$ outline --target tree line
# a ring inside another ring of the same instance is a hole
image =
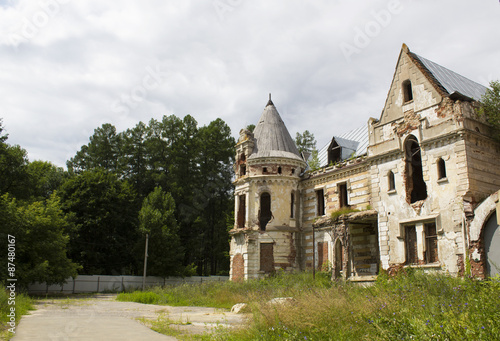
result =
[[[112,124],[105,124],[95,130],[89,141],[67,163],[67,171],[46,161],[29,161],[25,150],[18,146],[10,146],[0,124],[0,237],[6,241],[8,233],[16,237],[16,275],[26,283],[37,281],[60,283],[67,278],[79,274],[142,275],[145,235],[149,234],[148,275],[160,276],[197,274],[202,275],[227,274],[229,269],[229,237],[227,231],[233,224],[232,166],[234,162],[233,150],[235,143],[228,126],[223,120],[217,119],[200,128],[192,115],[181,118],[171,115],[158,120],[153,119],[147,124],[140,122],[134,127],[118,133]]]

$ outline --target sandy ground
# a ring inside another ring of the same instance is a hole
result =
[[[208,331],[217,326],[238,326],[244,321],[244,315],[236,314],[220,309],[201,307],[173,307],[116,301],[116,294],[101,294],[101,295],[66,298],[50,298],[37,301],[36,310],[23,317],[16,329],[16,335],[11,339],[15,341],[36,340],[48,340],[52,341],[67,340],[118,340],[122,341],[131,340],[176,340],[176,338],[159,334],[146,327],[148,321],[160,319],[170,322],[171,326],[188,333],[202,333]]]

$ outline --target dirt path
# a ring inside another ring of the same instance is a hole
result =
[[[23,317],[17,328],[13,341],[38,340],[62,341],[71,340],[148,340],[157,341],[176,340],[175,337],[162,335],[153,331],[137,320],[141,318],[145,324],[149,320],[155,321],[159,319],[169,322],[172,327],[188,333],[202,333],[218,325],[237,325],[242,323],[243,316],[218,309],[201,307],[178,307],[151,305],[128,302],[117,302],[115,293],[88,297],[48,299],[39,300],[36,305],[36,310]]]

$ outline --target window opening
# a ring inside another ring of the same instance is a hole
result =
[[[271,219],[272,218],[271,205],[271,197],[269,193],[262,193],[260,200],[260,209],[259,216],[260,230],[265,231],[268,223]]]
[[[291,197],[290,212],[290,218],[294,218],[294,214],[295,198],[294,193],[291,193]]]
[[[263,167],[263,173],[267,173],[267,167]]]
[[[391,171],[389,171],[387,176],[388,178],[388,191],[392,191],[395,190],[395,177],[393,172]]]
[[[278,167],[278,174],[282,174],[282,168],[280,167]]]
[[[320,189],[316,191],[317,201],[317,216],[323,216],[325,213],[325,209],[324,190],[322,189]]]
[[[291,174],[294,174],[295,172],[295,168],[292,168],[291,170]]]
[[[238,228],[243,228],[245,225],[246,205],[246,200],[245,195],[240,195],[239,198],[238,214],[237,219],[237,224]]]
[[[425,182],[423,178],[421,151],[418,141],[414,135],[410,135],[405,142],[405,151],[406,161],[405,165],[406,185],[406,191],[407,199],[410,203],[414,203],[417,201],[427,199],[427,191]]]
[[[439,158],[437,162],[438,174],[438,180],[446,178],[446,168],[445,161],[441,158]]]
[[[409,102],[409,101],[413,100],[412,86],[410,80],[407,80],[403,82],[404,101],[405,102]]]
[[[246,165],[242,164],[241,166],[240,164],[240,176],[242,176],[246,175]]]
[[[407,264],[418,264],[418,258],[417,241],[416,226],[414,225],[407,225],[409,226],[405,226],[405,232],[406,254],[406,258]]]
[[[246,159],[246,157],[244,153],[242,153],[240,157],[241,162],[242,161],[245,161]]]
[[[335,163],[341,161],[341,148],[335,140],[336,139],[333,139],[328,149],[328,164],[333,163]]]
[[[347,184],[345,183],[338,185],[339,200],[340,208],[346,207],[349,206],[348,199]]]
[[[428,223],[424,224],[425,233],[426,237],[426,263],[435,263],[439,262],[438,255],[438,247],[437,234],[436,225],[433,221],[433,223]]]

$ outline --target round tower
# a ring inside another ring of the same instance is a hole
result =
[[[253,133],[242,128],[236,148],[235,181],[235,225],[231,232],[231,280],[238,280],[262,277],[279,269],[290,270],[298,267],[296,256],[296,238],[299,231],[299,200],[298,189],[300,177],[306,167],[305,163],[270,97]]]

